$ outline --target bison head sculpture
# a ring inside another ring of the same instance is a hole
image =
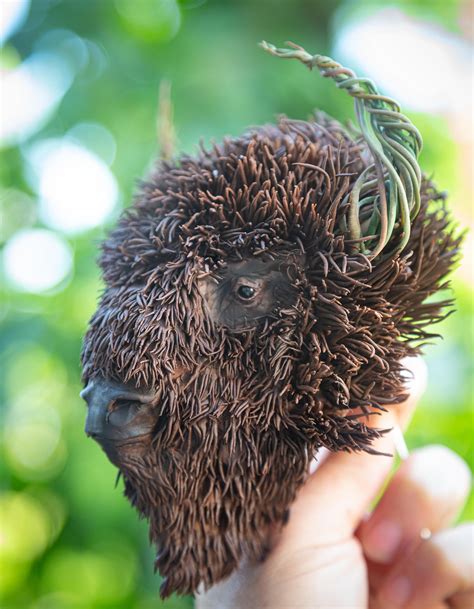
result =
[[[100,261],[106,288],[85,338],[82,357],[88,409],[86,432],[97,440],[123,476],[126,496],[150,525],[150,537],[157,547],[156,566],[164,578],[161,594],[195,592],[199,585],[207,587],[231,573],[242,558],[259,559],[264,552],[269,527],[282,522],[318,448],[371,451],[371,442],[381,432],[366,424],[369,415],[404,398],[402,357],[419,353],[420,343],[431,335],[425,326],[441,318],[446,302],[424,301],[441,287],[455,259],[459,241],[451,229],[443,198],[429,180],[422,178],[420,205],[407,243],[400,253],[371,258],[346,230],[347,200],[359,176],[371,166],[370,154],[363,139],[350,136],[340,124],[322,115],[308,121],[281,120],[173,162],[159,162],[104,244]],[[367,192],[375,201],[378,187],[374,179]],[[399,240],[402,228],[395,224],[392,241]]]

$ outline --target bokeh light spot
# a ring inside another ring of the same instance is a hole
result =
[[[34,54],[17,67],[0,71],[0,77],[2,92],[2,106],[0,116],[0,145],[9,146],[20,143],[29,137],[43,126],[51,116],[62,98],[72,83],[73,74],[67,62],[61,57],[48,51]]]
[[[109,603],[119,601],[127,596],[132,588],[136,574],[136,564],[134,555],[126,548],[117,544],[109,551],[99,550],[95,552],[89,551],[85,552],[71,549],[58,551],[52,555],[46,563],[43,575],[42,587],[45,592],[63,593],[82,600],[85,606],[94,606],[100,603]]]
[[[88,48],[85,40],[72,31],[65,29],[54,29],[47,32],[36,41],[35,48],[39,51],[58,54],[63,60],[67,62],[72,72],[76,74],[85,68],[89,60]]]
[[[3,254],[3,264],[6,277],[15,287],[26,292],[41,293],[54,288],[70,274],[73,261],[71,249],[64,239],[50,231],[43,229],[25,229],[15,233],[5,246]]]
[[[167,41],[173,38],[177,33],[181,24],[181,15],[179,6],[176,0],[115,0],[115,5],[119,14],[131,31],[142,38],[159,41]]]
[[[22,191],[12,188],[0,190],[0,242],[4,242],[17,231],[34,223],[36,219],[36,207],[32,198]]]
[[[0,556],[14,560],[31,561],[44,551],[49,541],[48,533],[50,529],[47,512],[37,500],[25,493],[7,492],[0,496],[0,511],[2,515],[0,522]]]
[[[57,353],[51,353],[38,344],[33,342],[17,340],[6,353],[6,365],[3,371],[3,386],[8,399],[14,400],[15,405],[21,399],[17,406],[21,412],[28,407],[41,409],[43,404],[56,405],[61,405],[64,400],[64,390],[68,387],[67,372],[64,361],[61,360]],[[25,383],[25,370],[29,372]]]
[[[5,448],[9,463],[17,474],[24,479],[47,479],[52,477],[60,471],[65,463],[66,453],[64,444],[61,439],[59,431],[47,421],[34,421],[27,422],[23,421],[19,424],[9,426],[5,435]]]
[[[465,109],[471,97],[470,92],[472,85],[472,50],[467,43],[444,30],[425,21],[413,19],[397,8],[390,7],[351,21],[339,29],[336,40],[334,54],[342,62],[365,71],[377,84],[382,91],[395,97],[402,105],[418,111],[434,113]]]
[[[30,0],[8,0],[3,2],[2,3],[0,14],[0,44],[3,44],[24,22],[28,14],[30,4]]]
[[[21,388],[16,396],[8,405],[3,434],[3,442],[5,449],[5,457],[10,466],[17,476],[25,480],[44,480],[54,477],[64,466],[66,458],[66,448],[61,436],[61,420],[59,414],[52,404],[48,404],[41,394],[42,385],[30,384],[25,388]]]
[[[9,593],[11,593],[16,590],[21,590],[28,576],[30,564],[15,560],[10,557],[4,556],[0,547],[0,597],[4,597]],[[2,541],[0,538],[0,545],[1,547]]]
[[[31,563],[40,556],[55,540],[62,529],[65,519],[65,508],[59,497],[50,491],[43,491],[36,496],[28,492],[16,492],[10,491],[0,495],[0,592],[2,596],[16,589],[21,589],[28,575]]]
[[[75,233],[90,229],[103,223],[115,206],[118,198],[118,189],[116,180],[104,161],[82,146],[67,139],[53,139],[40,142],[31,147],[27,153],[40,198],[40,216],[45,223],[53,228],[69,233]]]

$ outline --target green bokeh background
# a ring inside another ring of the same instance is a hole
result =
[[[51,293],[37,295],[21,291],[7,282],[2,289],[1,324],[1,394],[3,439],[0,457],[2,488],[0,496],[0,587],[3,609],[120,609],[183,608],[192,606],[191,598],[172,598],[165,602],[158,600],[159,576],[153,574],[153,551],[148,547],[146,523],[140,521],[123,497],[121,481],[114,489],[116,473],[98,447],[83,435],[85,406],[78,396],[81,389],[79,359],[82,335],[96,304],[101,284],[95,262],[97,246],[107,229],[106,225],[67,239],[74,251],[73,277]],[[294,62],[279,62],[260,51],[255,44],[262,38],[280,44],[290,38],[315,51],[330,53],[341,15],[348,19],[355,4],[341,1],[201,0],[33,0],[27,20],[6,45],[1,60],[11,65],[28,57],[45,34],[53,32],[65,41],[72,33],[95,44],[101,60],[85,62],[52,118],[26,143],[63,135],[78,123],[90,122],[102,124],[116,139],[116,156],[110,169],[118,180],[123,207],[130,201],[138,178],[144,175],[158,149],[155,130],[158,84],[163,77],[172,81],[175,125],[180,149],[191,153],[198,141],[238,134],[247,126],[273,120],[278,113],[305,119],[316,106],[343,120],[351,116],[352,103],[330,83],[313,76]],[[426,350],[431,382],[406,438],[411,449],[429,443],[446,443],[472,464],[472,277],[458,271],[452,279],[458,310],[437,328],[445,338]],[[454,214],[463,220],[468,217],[472,195],[461,187],[462,150],[444,117],[410,114],[424,135],[423,168],[434,175],[440,187],[449,191]],[[35,212],[37,194],[29,187],[21,145],[1,150],[0,175],[4,242],[23,227],[42,225]],[[398,1],[391,3],[420,18],[437,23],[458,35],[461,2]],[[21,206],[14,204],[18,192],[28,195]],[[376,2],[364,2],[368,12],[381,8]],[[463,519],[472,517],[472,501],[462,514]]]

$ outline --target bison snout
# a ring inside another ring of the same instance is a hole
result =
[[[85,429],[87,435],[97,440],[116,441],[125,440],[149,433],[154,427],[157,417],[151,406],[155,396],[152,392],[143,392],[122,384],[100,378],[96,378],[91,380],[81,393],[81,397],[87,402],[88,408]]]

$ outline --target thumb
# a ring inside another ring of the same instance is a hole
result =
[[[342,452],[331,454],[309,478],[300,491],[291,509],[289,522],[282,532],[281,542],[308,545],[333,543],[352,535],[359,522],[380,490],[392,467],[393,457],[363,453],[358,454]],[[412,378],[406,383],[410,393],[407,400],[376,417],[372,417],[368,424],[380,428],[391,430],[373,443],[374,450],[384,453],[393,454],[395,449],[396,435],[393,430],[406,428],[413,412],[426,386],[426,364],[419,358],[407,358],[404,363]]]

